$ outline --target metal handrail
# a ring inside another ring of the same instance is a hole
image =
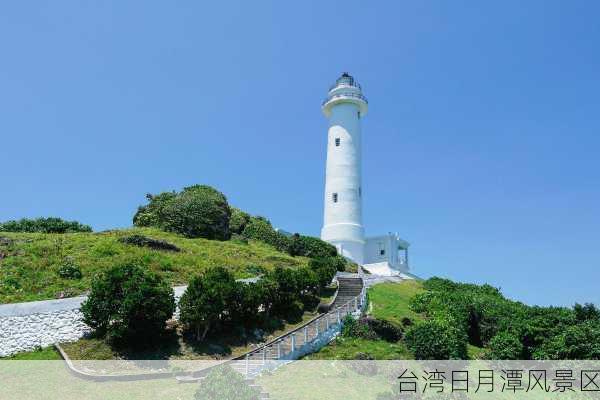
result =
[[[340,323],[342,317],[340,310],[345,308],[347,310],[343,316],[345,317],[353,312],[361,309],[364,305],[366,298],[366,292],[363,279],[362,283],[363,286],[359,295],[351,299],[342,305],[329,312],[319,315],[300,326],[268,342],[263,345],[240,356],[233,359],[248,359],[251,355],[263,352],[263,360],[266,356],[266,351],[272,346],[285,341],[289,337],[293,337],[297,333],[302,330],[306,330],[311,324],[316,323],[318,324],[321,320],[339,315]],[[290,353],[294,351],[293,348]]]
[[[324,105],[330,101],[337,98],[348,97],[358,98],[368,104],[368,100],[367,99],[364,95],[355,93],[338,93],[340,94],[336,94],[328,96],[322,103],[322,105]]]
[[[329,87],[329,91],[331,91],[339,87],[345,86],[354,87],[362,90],[361,85],[354,80],[353,81],[352,83],[347,82],[349,81],[337,82]]]

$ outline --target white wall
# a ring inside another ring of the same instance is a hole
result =
[[[45,347],[57,342],[65,342],[76,341],[90,331],[89,327],[83,323],[80,307],[86,296],[63,299],[0,305],[0,358],[20,352],[33,350],[38,347]],[[185,290],[186,286],[174,287],[175,297],[177,301]],[[178,309],[173,317],[178,318]]]

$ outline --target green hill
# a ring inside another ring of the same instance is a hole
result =
[[[152,228],[133,228],[95,233],[69,233],[61,234],[0,232],[0,303],[9,303],[67,297],[84,293],[90,286],[92,277],[105,269],[117,264],[133,262],[147,267],[161,275],[174,285],[187,283],[192,276],[211,266],[224,266],[231,269],[237,278],[250,277],[279,265],[297,267],[309,264],[305,257],[293,257],[259,241],[251,240],[247,242],[240,240],[223,241],[202,239],[191,239]],[[153,239],[165,241],[178,247],[180,251],[157,250],[124,243],[119,239],[134,235],[141,235]],[[81,279],[60,276],[64,269],[80,270]]]

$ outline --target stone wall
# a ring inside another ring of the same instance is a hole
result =
[[[33,350],[39,347],[46,347],[58,342],[76,341],[90,331],[89,327],[83,323],[80,307],[86,298],[85,296],[64,299],[0,305],[0,358],[20,352]],[[175,296],[177,300],[185,290],[185,286],[174,287]],[[175,317],[179,316],[177,309]]]
[[[84,297],[66,299],[2,305],[0,305],[0,357],[7,356],[18,352],[32,350],[38,347],[45,347],[57,342],[64,342],[77,340],[90,330],[82,321],[82,315],[79,309]]]

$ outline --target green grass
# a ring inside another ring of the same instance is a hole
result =
[[[486,348],[479,347],[469,344],[467,346],[467,351],[468,359],[473,360],[483,359],[482,358],[482,357],[486,351]]]
[[[424,317],[412,311],[409,307],[409,301],[415,295],[423,291],[421,283],[415,280],[406,280],[400,283],[385,283],[376,285],[371,288],[368,293],[369,297],[369,314],[376,318],[386,320],[399,326],[402,326],[402,319],[408,317],[414,322],[422,320]]]
[[[97,274],[117,264],[136,263],[145,266],[161,275],[172,284],[186,284],[191,277],[211,266],[224,266],[229,268],[237,278],[251,277],[264,268],[268,270],[280,265],[296,267],[308,265],[308,259],[301,257],[292,257],[260,242],[221,241],[201,239],[192,239],[150,228],[134,228],[94,233],[50,234],[0,232],[0,238],[9,239],[0,241],[0,304],[48,299],[78,295],[89,289],[92,278]],[[118,238],[132,234],[139,234],[173,243],[181,249],[180,253],[148,249],[120,243]],[[69,259],[82,270],[83,278],[78,280],[61,278],[56,271]]]
[[[352,360],[357,358],[357,353],[367,353],[377,360],[393,360],[414,359],[414,357],[402,341],[395,343],[391,343],[381,340],[370,340],[358,338],[343,338],[338,338],[318,352],[305,357],[306,360]]]
[[[42,348],[27,352],[21,352],[9,357],[3,358],[1,359],[10,360],[30,361],[35,360],[61,360],[60,354],[58,352],[54,347],[50,346],[51,347]]]

